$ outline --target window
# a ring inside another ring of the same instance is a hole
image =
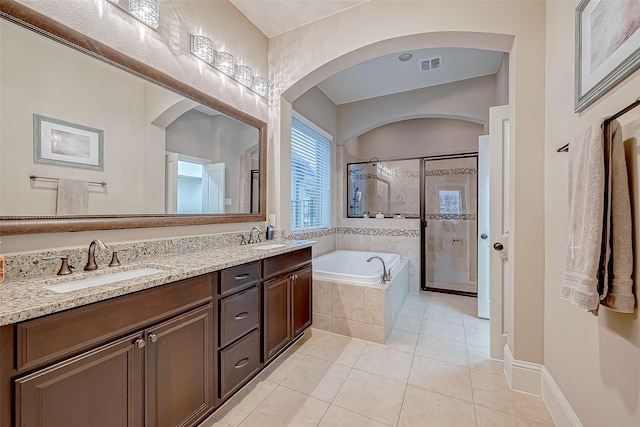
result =
[[[292,117],[291,187],[291,231],[330,227],[330,136],[299,115]]]

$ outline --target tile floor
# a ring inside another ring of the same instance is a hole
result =
[[[540,398],[509,390],[501,363],[488,359],[488,321],[475,318],[476,299],[438,293],[422,293],[408,296],[388,342],[382,345],[314,329],[307,331],[301,339],[206,421],[200,427],[342,426],[357,427],[361,426],[498,427],[521,427],[554,426],[553,421]]]

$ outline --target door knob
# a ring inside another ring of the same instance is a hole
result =
[[[496,242],[493,246],[494,249],[498,251],[502,251],[504,248],[503,244],[499,242]]]
[[[141,349],[145,347],[146,344],[144,340],[140,338],[135,341],[134,344],[136,347]]]
[[[149,333],[148,336],[149,340],[151,343],[155,343],[156,342],[158,338],[157,334],[153,333]]]
[[[486,240],[488,237],[489,236],[485,233],[483,233],[480,235],[481,239]]]

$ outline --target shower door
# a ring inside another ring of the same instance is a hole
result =
[[[424,162],[424,181],[423,252],[423,289],[457,293],[477,296],[477,154],[463,156],[426,158]]]

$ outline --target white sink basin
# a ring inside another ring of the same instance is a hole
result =
[[[154,274],[166,271],[162,269],[149,267],[140,268],[101,275],[96,277],[72,281],[48,286],[45,286],[46,289],[59,293],[64,293],[107,284],[112,284],[121,281],[135,278]]]
[[[266,244],[264,245],[258,246],[253,249],[257,249],[262,250],[268,250],[283,247],[286,245],[282,244]]]

